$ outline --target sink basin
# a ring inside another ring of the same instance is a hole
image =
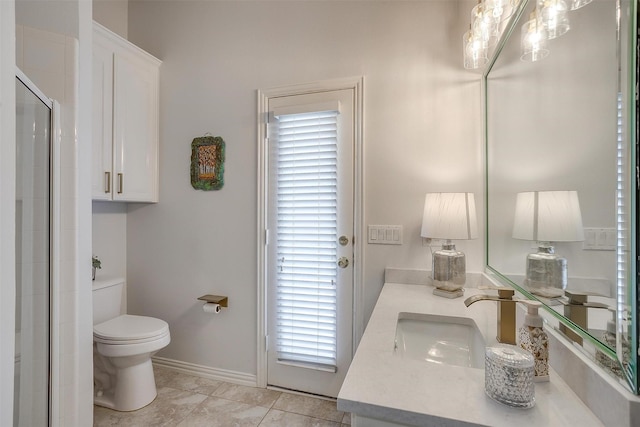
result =
[[[395,354],[400,357],[425,361],[429,363],[476,368],[484,369],[485,341],[475,322],[469,318],[426,314],[401,312],[398,317],[395,339]]]

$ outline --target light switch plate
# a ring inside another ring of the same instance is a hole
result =
[[[589,250],[612,251],[616,250],[616,242],[617,240],[615,228],[585,228],[584,231],[585,239],[583,242],[583,250]]]
[[[403,242],[403,229],[402,225],[368,225],[368,244],[382,244],[401,245]]]

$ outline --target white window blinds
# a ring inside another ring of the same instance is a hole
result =
[[[336,265],[337,245],[337,125],[338,110],[309,112],[307,108],[304,113],[292,114],[278,114],[275,129],[277,187],[276,191],[277,215],[276,237],[277,251],[277,352],[279,361],[319,369],[336,371],[336,308],[337,298],[336,289],[337,269]]]
[[[630,253],[631,240],[630,235],[630,208],[631,204],[628,200],[629,192],[624,183],[636,178],[629,175],[629,170],[635,170],[628,167],[626,159],[630,158],[629,148],[632,144],[626,144],[624,131],[625,121],[623,105],[623,95],[619,92],[617,96],[617,183],[616,197],[617,259],[617,292],[619,296],[617,304],[617,330],[623,334],[627,334],[628,328],[627,313],[627,284],[631,264]]]

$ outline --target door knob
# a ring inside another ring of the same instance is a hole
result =
[[[338,261],[338,265],[339,267],[344,269],[344,268],[348,267],[349,263],[349,262],[348,258],[344,257],[340,257]]]

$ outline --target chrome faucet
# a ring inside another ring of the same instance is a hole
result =
[[[605,296],[600,294],[587,292],[576,292],[565,290],[564,292],[568,301],[560,300],[564,307],[564,316],[586,331],[588,330],[588,316],[587,309],[592,308],[607,309],[610,307],[605,304],[596,302],[588,302],[588,295],[601,296]],[[578,344],[582,345],[583,341],[582,337],[571,330],[565,324],[560,323],[559,329],[568,337]]]
[[[472,296],[466,299],[464,303],[467,307],[476,302],[485,300],[498,302],[497,319],[497,341],[502,343],[511,344],[516,344],[515,334],[516,308],[516,302],[513,298],[515,291],[509,288],[490,288],[498,290],[498,296],[482,294]]]

